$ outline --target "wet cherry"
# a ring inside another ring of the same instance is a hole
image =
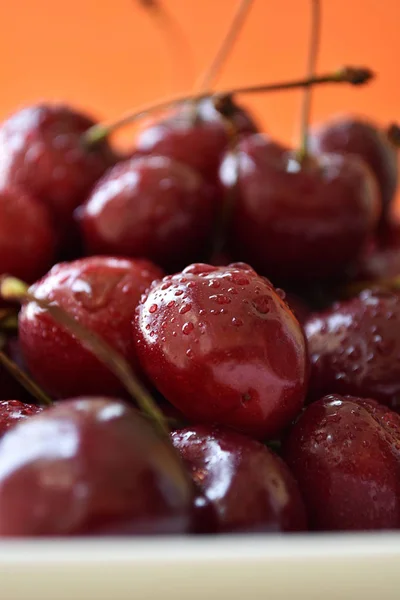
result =
[[[362,397],[371,397],[395,408],[400,407],[400,295],[391,291],[366,289],[354,298],[336,303],[333,307],[323,312],[311,315],[304,325],[311,362],[310,394],[315,398],[327,393],[349,394]]]
[[[134,333],[137,351],[142,367],[164,397],[192,421],[220,423],[261,438],[274,435],[287,425],[302,407],[307,385],[308,361],[303,333],[299,324],[282,298],[269,281],[257,275],[251,267],[243,264],[218,267],[202,264],[194,264],[152,286],[138,307]]]
[[[14,427],[17,423],[43,411],[43,408],[37,405],[24,403],[19,400],[4,400],[0,402],[0,439],[10,428]]]
[[[91,397],[82,397],[61,403],[13,427],[0,441],[0,536],[42,536],[46,535],[183,533],[189,529],[191,516],[192,490],[189,479],[172,447],[156,433],[150,424],[133,409],[119,400]]]
[[[91,257],[57,265],[31,288],[35,294],[56,303],[82,324],[99,335],[128,360],[135,369],[137,363],[131,332],[131,324],[137,304],[142,294],[154,280],[162,276],[160,269],[149,262],[107,257]],[[123,393],[122,386],[115,378],[70,332],[59,326],[47,312],[42,310],[34,303],[29,303],[22,307],[19,319],[19,338],[24,360],[31,374],[44,389],[57,398],[63,398],[84,393],[89,394],[102,393],[108,395]]]
[[[284,445],[284,457],[297,480],[307,508],[311,528],[317,530],[345,530],[398,529],[400,525],[400,416],[373,400],[331,395],[311,404],[293,427]]]
[[[163,266],[169,271],[176,271],[192,261],[203,258],[215,227],[216,207],[211,189],[196,172],[187,166],[165,157],[154,156],[129,160],[118,164],[101,179],[94,188],[85,204],[78,209],[77,216],[88,252],[94,254],[113,254],[150,259]]]
[[[180,454],[202,496],[213,506],[216,519],[212,524],[218,533],[235,532],[267,532],[300,531],[306,529],[305,509],[296,483],[283,461],[262,444],[230,430],[205,425],[192,427],[171,433],[172,442]]]

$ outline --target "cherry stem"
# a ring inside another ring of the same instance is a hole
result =
[[[138,404],[143,413],[150,419],[161,434],[168,437],[169,432],[163,415],[150,394],[133,373],[129,363],[105,341],[92,331],[83,326],[60,307],[45,299],[35,296],[24,282],[12,277],[5,277],[0,284],[0,295],[7,300],[15,300],[21,303],[32,302],[36,304],[51,315],[55,321],[68,330],[79,339],[83,346],[88,350],[112,372],[122,383]]]
[[[147,11],[149,15],[159,29],[164,38],[167,54],[170,64],[170,83],[169,87],[171,90],[178,89],[186,89],[189,85],[187,81],[193,72],[193,58],[190,44],[185,34],[179,25],[159,0],[133,0]],[[182,67],[177,70],[177,66]]]
[[[224,96],[236,94],[254,94],[290,90],[324,84],[338,84],[347,83],[353,85],[364,85],[375,76],[370,69],[362,67],[344,67],[336,71],[319,76],[285,82],[265,84],[259,84],[229,89],[216,92],[204,92],[197,94],[187,94],[171,96],[152,103],[145,104],[134,111],[130,112],[114,121],[97,124],[89,128],[83,135],[83,143],[88,146],[98,143],[118,129],[134,122],[152,113],[189,102],[198,101],[210,97],[217,99]]]
[[[208,90],[217,78],[227,58],[230,53],[245,22],[254,0],[239,0],[238,4],[229,27],[211,64],[203,74],[199,78],[194,87],[195,92],[202,92]]]
[[[320,40],[321,20],[321,9],[319,0],[311,0],[311,10],[312,14],[311,33],[309,51],[307,61],[307,75],[310,80],[315,73]],[[301,111],[301,141],[300,150],[297,157],[301,160],[307,156],[309,143],[309,125],[311,109],[312,91],[310,86],[304,90]]]
[[[0,349],[0,364],[4,366],[7,370],[38,402],[42,406],[50,406],[54,403],[51,398],[13,361]]]

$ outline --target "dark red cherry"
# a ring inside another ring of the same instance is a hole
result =
[[[348,394],[363,397],[371,397],[393,407],[400,407],[400,295],[394,292],[367,289],[354,298],[336,303],[331,309],[313,315],[303,324],[308,343],[308,349],[312,365],[311,369],[310,390],[314,398],[327,393]]]
[[[149,262],[107,257],[91,257],[57,265],[31,288],[34,293],[57,304],[87,328],[97,333],[136,368],[137,362],[131,331],[131,326],[136,306],[142,294],[154,280],[163,276],[158,267]],[[102,364],[68,331],[56,323],[50,315],[32,302],[23,306],[19,319],[19,338],[23,357],[30,372],[36,381],[54,397],[63,398],[83,393],[112,395],[123,391],[121,385],[106,367]]]
[[[294,153],[264,136],[255,135],[246,137],[238,144],[236,156],[236,174],[234,204],[230,235],[230,245],[233,256],[248,262],[260,272],[278,281],[289,279],[327,279],[342,273],[343,269],[357,258],[375,227],[379,216],[380,207],[379,196],[375,180],[366,166],[356,157],[323,154],[300,161]],[[221,166],[221,179],[232,186],[232,156],[228,156]]]
[[[50,217],[46,208],[26,191],[8,186],[0,190],[0,273],[13,275],[26,281],[32,282],[45,273],[51,265],[55,257],[56,237]]]
[[[43,411],[43,408],[39,406],[22,402],[18,400],[4,400],[0,402],[0,438],[12,427],[23,420],[36,414],[38,414]]]
[[[335,153],[352,154],[361,158],[370,168],[378,181],[382,201],[383,215],[385,217],[394,198],[398,180],[398,160],[396,148],[385,131],[375,124],[365,119],[348,115],[346,116],[338,116],[315,128],[310,137],[310,146],[315,153]]]
[[[148,421],[120,400],[95,397],[87,398],[82,397],[61,403],[20,423],[9,431],[0,441],[0,536],[31,536],[92,534],[130,534],[183,533],[189,529],[191,515],[192,489],[189,479],[172,447],[157,434]]]
[[[138,307],[134,333],[139,360],[147,375],[164,397],[174,405],[191,421],[226,425],[260,438],[272,436],[286,426],[302,407],[307,386],[308,360],[302,329],[284,301],[269,281],[257,275],[251,267],[241,264],[220,268],[202,264],[194,264],[152,286]]]
[[[305,509],[296,482],[282,460],[261,443],[229,430],[205,425],[192,427],[172,433],[171,438],[175,447],[179,452],[195,483],[204,498],[213,506],[216,517],[215,530],[220,533],[237,532],[268,532],[301,531],[306,529]]]
[[[212,99],[206,99],[199,103],[198,108],[194,104],[189,104],[160,120],[152,123],[140,131],[136,139],[136,150],[142,154],[155,154],[167,156],[189,165],[201,174],[209,183],[217,182],[219,165],[224,152],[229,145],[231,130],[228,124],[229,119],[238,133],[254,133],[257,129],[251,118],[242,109],[238,109],[233,105],[228,107],[229,99],[218,100],[220,109],[228,113],[226,121],[216,109]]]
[[[70,225],[73,210],[83,201],[94,183],[114,161],[114,157],[107,142],[103,141],[91,148],[86,148],[82,141],[83,134],[94,122],[90,117],[66,106],[58,105],[37,104],[20,110],[5,121],[0,128],[0,142],[2,182],[11,185],[17,184],[43,202],[53,215],[60,230],[64,231]]]
[[[96,254],[114,254],[135,257],[145,257],[163,266],[170,271],[179,270],[190,261],[202,258],[209,245],[211,235],[214,230],[217,209],[211,189],[198,174],[186,165],[165,157],[151,156],[121,162],[108,172],[95,186],[85,204],[78,209],[77,215],[88,253]]]
[[[297,480],[307,509],[311,528],[317,530],[367,530],[398,529],[400,525],[400,416],[373,400],[331,395],[311,404],[293,427],[284,445],[284,457]]]

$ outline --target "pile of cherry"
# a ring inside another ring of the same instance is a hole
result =
[[[69,107],[45,104],[28,107],[14,114],[0,126],[0,272],[3,276],[1,317],[0,426],[0,536],[255,532],[391,529],[400,527],[400,366],[400,232],[390,215],[397,184],[396,127],[385,132],[362,118],[337,118],[310,132],[309,152],[301,154],[260,133],[251,115],[228,98],[206,98],[164,114],[139,132],[131,157],[119,157],[105,138],[87,146],[83,137],[94,121]],[[8,274],[33,285],[19,295],[21,310],[10,300]],[[110,368],[111,355],[95,353],[99,337],[120,359],[126,378]],[[37,396],[23,389],[20,369],[27,373],[41,393]],[[72,329],[49,309],[57,306],[83,328]],[[35,400],[45,397],[54,404],[40,407]],[[135,407],[146,400],[147,415]],[[165,417],[154,411],[153,397]]]

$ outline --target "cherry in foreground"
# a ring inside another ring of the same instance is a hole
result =
[[[365,530],[400,529],[400,416],[373,400],[332,395],[315,402],[308,407],[293,427],[284,446],[284,457],[297,480],[306,505],[311,530]]]
[[[308,360],[303,332],[298,322],[280,295],[268,280],[257,275],[251,267],[240,263],[220,268],[202,264],[193,264],[174,276],[168,276],[151,288],[138,307],[134,333],[138,357],[145,372],[163,396],[179,409],[186,417],[195,422],[219,423],[261,438],[275,435],[293,419],[302,407],[306,392],[308,372]]]
[[[160,269],[148,261],[132,260],[108,257],[89,257],[84,259],[57,265],[30,289],[37,295],[55,303],[66,311],[88,329],[98,334],[126,359],[134,369],[137,365],[136,354],[131,332],[131,321],[141,296],[154,280],[163,277]],[[47,311],[41,310],[33,301],[24,305],[19,315],[19,338],[22,354],[30,373],[43,388],[56,398],[63,398],[76,395],[101,393],[111,395],[125,393],[122,386],[106,367],[97,360],[69,331],[57,324]]]
[[[191,527],[192,495],[191,483],[171,445],[157,434],[150,424],[135,411],[120,400],[84,397],[66,401],[22,422],[6,433],[0,442],[0,536],[17,536],[126,534],[184,533]]]
[[[302,531],[306,529],[305,509],[296,483],[283,461],[262,444],[230,430],[211,426],[194,426],[189,428],[173,432],[170,436],[175,447],[179,452],[201,495],[214,508],[214,521],[211,520],[210,528],[219,533],[236,532],[269,532]]]

